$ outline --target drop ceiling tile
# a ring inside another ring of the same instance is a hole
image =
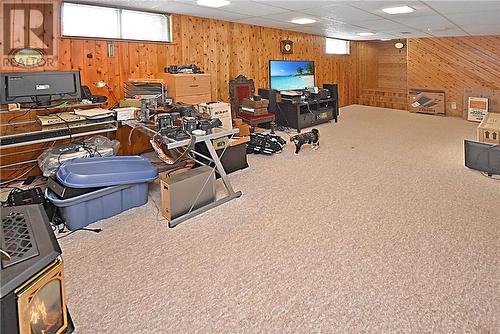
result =
[[[408,28],[404,29],[406,30],[397,30],[393,31],[391,30],[385,31],[382,33],[393,35],[400,38],[406,38],[425,37],[430,37],[432,36],[428,33],[414,29]],[[408,32],[411,34],[402,34],[402,32]]]
[[[409,0],[407,1],[365,1],[352,3],[351,6],[352,6],[383,17],[392,19],[404,17],[409,16],[423,16],[432,14],[434,11],[420,1]],[[383,8],[388,8],[402,6],[406,5],[415,9],[415,11],[411,13],[403,14],[396,14],[394,15],[388,14],[382,11]]]
[[[431,0],[433,1],[424,1],[424,3],[433,8],[437,11],[443,14],[455,14],[476,12],[485,11],[493,11],[500,12],[500,1],[437,1]]]
[[[264,0],[253,0],[253,2],[262,3],[272,6],[289,10],[296,10],[300,11],[301,10],[326,6],[331,5],[332,1],[299,1],[277,0],[272,1]],[[341,1],[338,3],[349,2],[347,1]]]
[[[292,23],[287,23],[264,18],[260,17],[250,17],[252,18],[248,18],[240,20],[234,21],[240,23],[249,24],[266,27],[276,28],[283,29],[296,28],[294,27],[298,26]]]
[[[369,30],[372,31],[381,31],[390,30],[394,31],[397,30],[401,31],[405,31],[408,27],[399,23],[398,23],[383,19],[378,19],[380,20],[369,20],[355,23],[355,25]]]
[[[500,25],[500,20],[499,13],[492,11],[483,11],[481,12],[468,13],[454,14],[450,14],[444,15],[451,21],[460,26],[465,25],[472,25],[477,24],[481,25],[488,24],[495,24]]]
[[[372,20],[381,18],[375,15],[347,5],[334,5],[325,7],[308,9],[303,11],[304,13],[321,17],[342,21],[348,23],[359,21],[368,20]]]
[[[315,24],[316,24],[322,20],[318,17],[311,15],[307,15],[297,11],[287,11],[289,12],[279,14],[267,15],[261,17],[265,18],[280,21],[289,23],[291,20],[299,18],[308,18],[316,20]],[[307,24],[305,25],[301,25],[304,26],[310,26],[313,24]]]
[[[250,17],[251,15],[240,13],[235,13],[224,11],[219,9],[202,6],[198,6],[194,1],[185,1],[181,2],[175,1],[170,1],[166,2],[162,2],[160,6],[154,9],[165,11],[170,13],[174,13],[209,18],[230,21],[246,18]]]
[[[430,34],[435,37],[440,37],[459,36],[466,36],[469,34],[468,33],[463,31],[463,30],[455,28],[456,29],[446,29],[433,31],[429,31],[429,35]]]
[[[283,13],[288,11],[288,9],[280,8],[272,6],[267,5],[264,3],[253,2],[247,1],[232,1],[229,5],[221,7],[218,9],[225,11],[231,12],[238,13],[250,16],[257,16]]]
[[[399,18],[394,20],[404,25],[412,27],[416,29],[423,30],[434,28],[452,28],[456,30],[457,26],[445,18],[436,13],[431,15],[418,17],[413,17]]]
[[[466,25],[462,26],[462,29],[466,31],[468,33],[472,35],[500,35],[500,26],[497,24],[490,25],[492,24],[488,25],[469,25],[471,26]]]

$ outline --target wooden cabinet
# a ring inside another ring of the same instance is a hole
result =
[[[211,92],[211,78],[210,74],[174,74],[164,73],[162,77],[167,85],[167,90],[168,96],[172,97],[175,102],[181,102],[189,104],[198,104],[212,101]]]

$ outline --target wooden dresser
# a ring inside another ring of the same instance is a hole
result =
[[[162,79],[164,79],[167,86],[167,94],[174,99],[175,102],[182,102],[188,104],[198,104],[212,101],[211,90],[211,78],[210,74],[173,74],[165,73],[160,75]]]

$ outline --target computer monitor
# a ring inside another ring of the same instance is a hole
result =
[[[295,61],[273,60],[269,60],[270,82],[270,88],[280,91],[289,90],[301,90],[306,88],[315,86],[315,70],[314,61]]]
[[[497,174],[495,175],[500,175],[500,145],[495,145],[477,142],[465,140],[464,142],[465,160],[465,166],[469,168],[484,172],[490,175]]]
[[[81,99],[81,84],[79,71],[60,71],[56,72],[22,72],[0,73],[0,104],[15,103],[33,103],[38,106],[49,106],[52,100],[58,100]]]

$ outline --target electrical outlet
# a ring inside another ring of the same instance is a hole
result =
[[[452,110],[456,110],[457,108],[457,103],[455,102],[451,102],[451,108]]]

